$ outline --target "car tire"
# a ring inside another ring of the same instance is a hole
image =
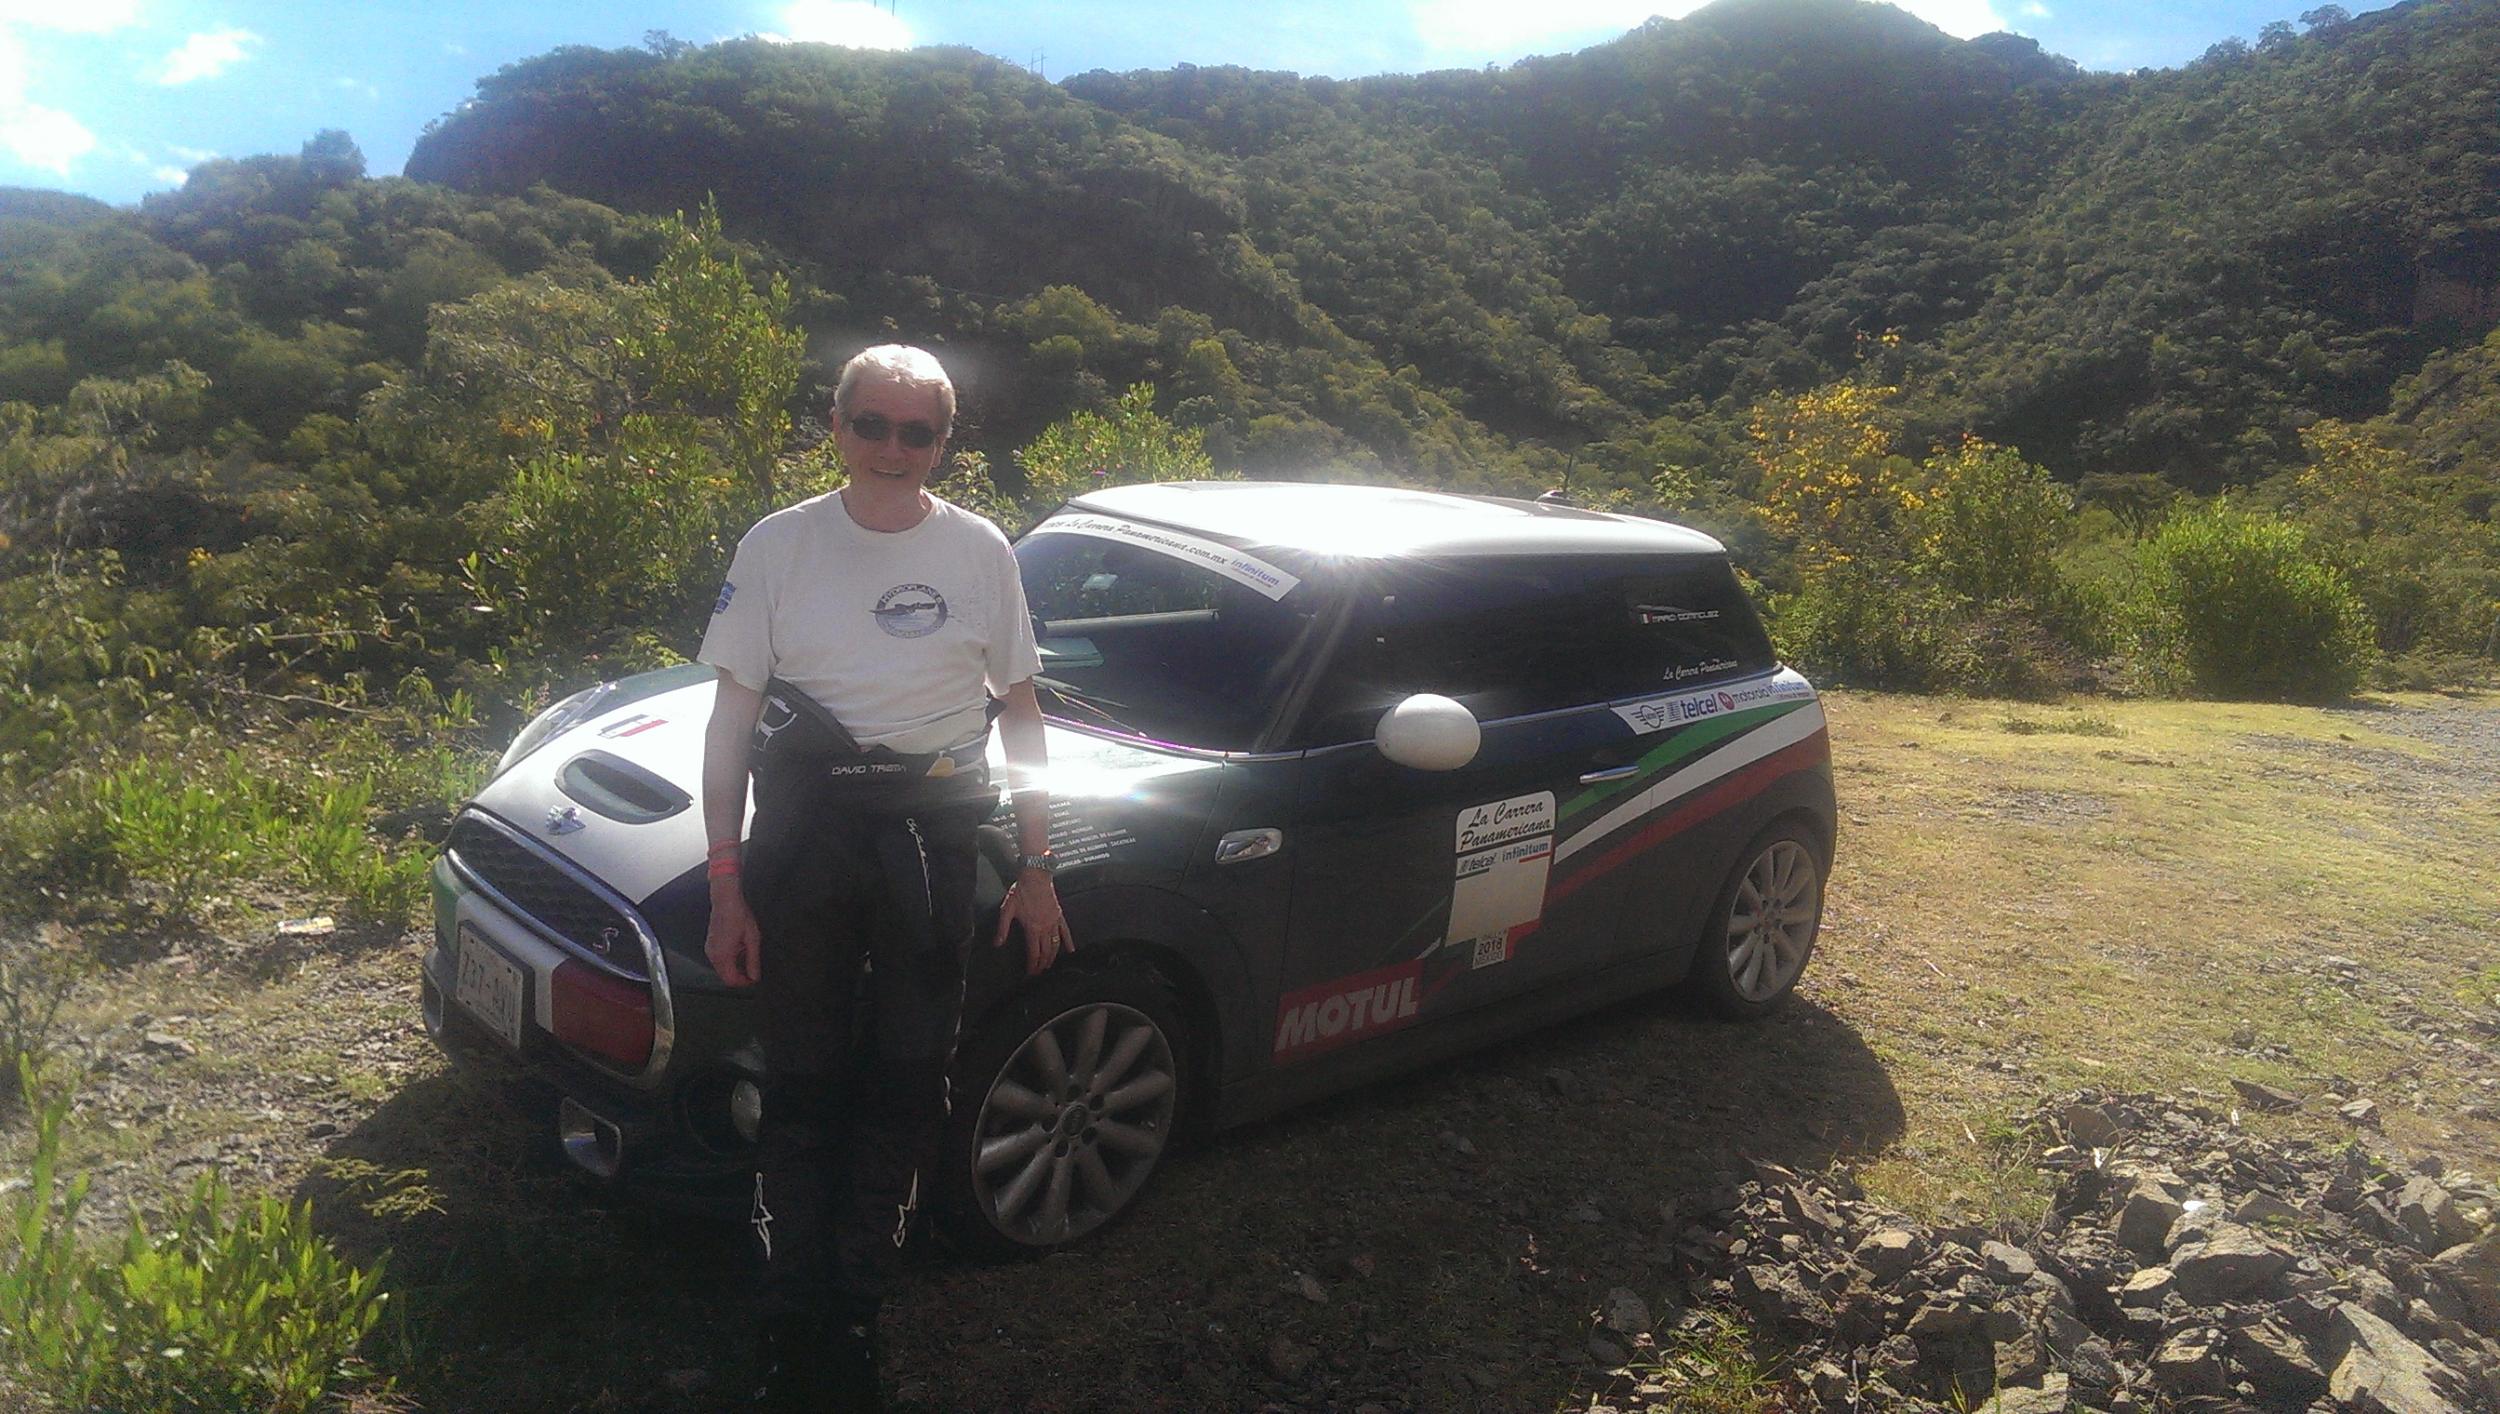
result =
[[[948,1235],[968,1250],[994,1257],[1038,1256],[1085,1240],[1131,1211],[1179,1130],[1189,1086],[1190,1051],[1182,1011],[1168,986],[1143,967],[1049,973],[980,1028],[961,1053],[935,1197]]]
[[[1709,912],[1687,979],[1687,991],[1706,1008],[1730,1019],[1753,1019],[1769,1013],[1787,999],[1812,954],[1818,935],[1828,857],[1820,835],[1804,820],[1779,820],[1745,847]]]

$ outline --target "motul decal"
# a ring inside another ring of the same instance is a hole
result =
[[[1273,1053],[1278,1061],[1296,1059],[1400,1028],[1412,1021],[1419,1009],[1420,959],[1326,982],[1288,994],[1281,1000]]]

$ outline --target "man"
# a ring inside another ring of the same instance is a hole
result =
[[[850,477],[844,488],[768,515],[742,538],[698,656],[720,673],[705,745],[702,806],[711,844],[708,960],[727,984],[758,989],[767,1070],[752,1221],[762,1262],[767,1401],[793,1409],[877,1408],[875,1318],[946,1114],[946,1075],[958,1026],[976,863],[973,831],[996,804],[983,760],[992,696],[996,697],[1023,856],[998,922],[999,945],[1020,929],[1033,973],[1073,946],[1050,879],[1042,720],[1031,680],[1040,664],[1014,556],[998,528],[926,491],[952,425],[954,387],[926,351],[891,344],[863,351],[843,369],[834,401],[835,443]],[[757,798],[752,831],[740,842],[751,770]]]

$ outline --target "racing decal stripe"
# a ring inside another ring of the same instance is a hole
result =
[[[1791,744],[1753,762],[1692,797],[1684,804],[1612,848],[1551,889],[1547,899],[1548,907],[1692,826],[1759,793],[1791,771],[1829,758],[1828,736],[1818,727],[1808,739]]]
[[[1559,844],[1555,857],[1558,864],[1711,780],[1786,747],[1822,735],[1826,721],[1819,702],[1808,702],[1796,710],[1770,721],[1675,772],[1609,811],[1606,815]]]
[[[1688,758],[1767,721],[1805,707],[1807,702],[1775,703],[1723,717],[1702,720],[1673,734],[1670,739],[1641,756],[1635,763],[1642,776]],[[1558,815],[1566,819],[1625,791],[1641,788],[1640,776],[1621,781],[1606,783],[1576,795],[1562,805]]]

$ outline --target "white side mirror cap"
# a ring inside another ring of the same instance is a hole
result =
[[[1447,771],[1464,767],[1475,758],[1481,743],[1481,729],[1469,709],[1451,698],[1434,694],[1416,694],[1405,699],[1383,715],[1376,729],[1375,741],[1382,754],[1392,762],[1420,770]]]

